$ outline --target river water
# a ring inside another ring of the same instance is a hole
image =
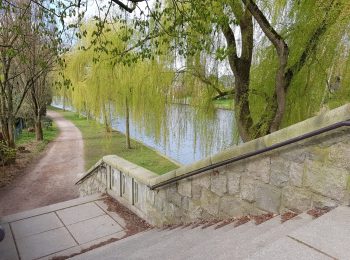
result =
[[[183,164],[188,164],[214,154],[234,144],[235,137],[234,116],[234,112],[231,110],[217,109],[214,114],[206,119],[202,119],[200,124],[196,116],[195,108],[187,105],[174,104],[169,106],[166,119],[166,129],[161,130],[161,138],[157,138],[153,133],[141,127],[138,127],[133,118],[130,118],[130,134],[132,138],[141,142],[165,155],[173,160]],[[126,128],[125,119],[123,116],[112,116],[111,124],[114,129],[124,133]],[[55,98],[52,105],[62,109],[62,102]],[[71,106],[66,106],[67,110],[75,110]]]

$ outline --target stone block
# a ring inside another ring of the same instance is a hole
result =
[[[181,203],[180,207],[184,210],[188,210],[189,209],[189,205],[190,199],[186,197],[182,197]]]
[[[237,198],[230,196],[225,196],[220,199],[219,214],[219,215],[229,217],[234,217],[239,216],[246,215],[247,212],[246,211],[241,200],[238,198]]]
[[[281,203],[281,190],[276,188],[274,188],[270,185],[263,184],[259,184],[256,188],[256,206],[263,210],[270,212],[277,213],[279,212],[279,210]]]
[[[192,179],[193,184],[195,184],[205,188],[208,189],[210,188],[211,178],[210,174],[212,173],[208,171],[208,172],[202,174],[198,176],[193,177],[193,181]]]
[[[146,201],[152,205],[154,205],[155,201],[155,191],[149,190],[151,189],[146,189]]]
[[[316,146],[316,143],[309,148],[310,154],[310,160],[322,162],[329,160],[330,150],[328,147],[324,147]]]
[[[199,200],[200,199],[202,186],[200,186],[194,183],[194,181],[192,181],[192,199],[197,200]]]
[[[284,159],[289,161],[301,164],[307,159],[310,157],[310,153],[307,149],[303,147],[299,144],[292,144],[294,145],[283,147],[285,148],[281,148],[279,156]]]
[[[299,163],[291,162],[289,177],[290,185],[296,186],[298,187],[302,187],[303,178],[304,170],[304,165]]]
[[[338,200],[342,200],[346,194],[347,182],[349,174],[345,169],[337,168],[330,166],[324,164],[316,161],[312,161],[308,160],[306,163],[305,182],[305,186],[309,187],[313,191],[321,194],[328,197]]]
[[[298,212],[302,212],[307,210],[311,208],[311,199],[312,195],[311,192],[305,190],[300,188],[291,187],[289,186],[290,187],[285,187],[282,191],[282,206],[291,210]]]
[[[226,173],[230,173],[235,175],[236,174],[242,173],[246,171],[246,163],[242,161],[240,161],[238,162],[232,163],[226,166],[225,170],[223,171]]]
[[[287,185],[289,180],[290,168],[290,163],[289,161],[279,157],[274,156],[276,157],[271,158],[271,170],[270,183],[278,187],[283,187]]]
[[[240,189],[240,185],[241,175],[237,173],[227,173],[227,183],[228,193],[232,195],[233,194],[238,194]]]
[[[220,197],[214,193],[204,188],[202,190],[200,201],[201,207],[206,210],[209,214],[214,215],[218,215]]]
[[[263,181],[265,183],[269,183],[270,177],[270,165],[271,167],[270,158],[268,157],[265,157],[261,158],[256,158],[250,159],[247,163],[247,167],[246,176],[247,176],[254,179]]]
[[[247,201],[249,202],[253,202],[255,201],[256,191],[256,181],[253,180],[248,178],[246,178],[242,180],[241,185],[241,190],[240,195],[242,199]]]
[[[183,196],[191,197],[192,195],[192,187],[191,180],[183,180],[178,183],[178,193]]]
[[[167,219],[169,223],[173,223],[178,221],[181,217],[182,213],[180,209],[180,208],[173,204],[169,203],[165,203],[164,206],[163,213],[164,215]]]
[[[171,189],[173,190],[168,190],[167,195],[167,200],[172,203],[179,207],[181,207],[182,201],[182,196],[178,193],[176,192],[178,191]]]
[[[349,144],[339,143],[330,147],[329,152],[329,159],[333,166],[339,168],[343,168],[349,171],[350,171],[350,159],[349,161],[350,155],[350,146]]]
[[[155,197],[155,202],[154,204],[155,208],[161,211],[162,211],[165,203],[165,199],[160,196],[158,195],[160,194],[156,194]]]
[[[211,191],[215,193],[220,196],[221,196],[227,192],[227,176],[224,174],[220,174],[220,173],[218,174],[212,174],[211,179]]]
[[[339,202],[336,201],[327,197],[317,194],[314,193],[312,196],[312,199],[313,207],[319,208],[330,207],[335,207],[339,205]]]
[[[189,200],[189,207],[188,212],[189,218],[193,220],[194,219],[199,219],[201,217],[203,210],[201,206],[200,202],[196,202],[191,200]]]

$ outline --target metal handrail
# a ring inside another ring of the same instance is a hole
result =
[[[102,168],[106,168],[101,164],[104,162],[101,162],[101,163],[97,165],[92,168],[80,179],[75,183],[75,185],[79,185],[80,184],[94,173],[97,171],[95,170],[100,170]]]
[[[216,163],[194,170],[187,173],[183,175],[175,177],[160,183],[148,187],[152,190],[159,188],[163,186],[171,184],[180,180],[200,174],[206,171],[214,169],[225,165],[245,159],[264,153],[283,147],[287,145],[295,143],[315,136],[334,130],[338,128],[346,126],[350,126],[350,121],[342,121],[320,129],[290,139],[270,146],[260,149],[241,155]]]

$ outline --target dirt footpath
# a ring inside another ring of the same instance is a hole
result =
[[[17,178],[9,185],[0,190],[0,216],[3,216],[39,207],[72,199],[78,197],[78,190],[75,184],[78,178],[78,174],[84,173],[83,144],[82,135],[78,128],[71,122],[63,118],[59,113],[52,111],[48,111],[48,116],[54,120],[60,130],[59,136],[49,146],[47,150],[40,160],[30,165],[25,173]]]

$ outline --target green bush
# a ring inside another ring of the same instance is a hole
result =
[[[0,144],[0,164],[2,165],[11,164],[9,163],[14,163],[16,158],[16,149],[11,148],[7,147],[5,143],[1,141]]]

